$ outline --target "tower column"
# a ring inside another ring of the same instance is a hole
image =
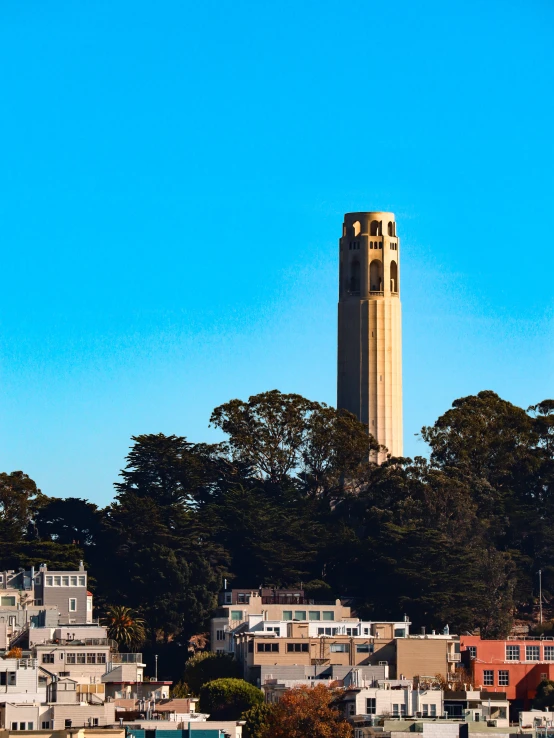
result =
[[[401,305],[400,300],[400,247],[394,214],[385,212],[359,212],[345,214],[342,236],[339,241],[338,366],[337,407],[347,409],[368,425],[369,433],[395,457],[403,454],[402,419]],[[381,452],[376,460],[383,461],[387,452]]]

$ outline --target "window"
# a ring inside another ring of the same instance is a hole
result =
[[[71,728],[72,726],[72,720],[70,719],[65,719],[65,728]]]
[[[86,577],[84,576],[78,576],[79,586],[86,586]]]
[[[544,681],[548,679],[548,674],[546,673],[541,673],[540,676],[541,681]]]
[[[394,703],[392,707],[393,707],[393,716],[399,716],[399,704],[395,703]]]
[[[396,261],[392,260],[390,264],[390,290],[394,293],[398,292],[399,287],[398,282],[398,269]]]
[[[281,618],[285,621],[289,621],[292,620],[292,611],[286,610],[284,610],[282,614],[283,617]]]
[[[493,686],[494,684],[494,671],[492,670],[484,670],[483,673],[483,685],[486,686]]]
[[[266,627],[266,632],[274,632],[279,638],[280,634],[280,627],[268,626],[270,627]]]
[[[526,656],[526,661],[540,661],[540,646],[525,646]]]
[[[356,628],[346,628],[346,634],[349,636],[358,636],[358,629]]]
[[[42,663],[45,664],[54,664],[55,657],[53,653],[43,653],[42,656]]]
[[[76,598],[70,598],[69,601],[69,612],[76,612],[77,610],[77,602]]]
[[[92,726],[93,726],[97,727],[99,724],[99,720],[96,716],[95,718],[92,718]]]
[[[397,638],[404,638],[406,634],[406,632],[404,628],[395,628],[394,631],[394,637]]]
[[[554,659],[554,646],[544,646],[544,660],[549,661],[553,661]]]
[[[422,704],[422,717],[428,717],[429,715],[429,705],[427,704]]]
[[[360,263],[357,261],[353,261],[351,265],[350,286],[350,292],[360,292]]]
[[[235,611],[231,611],[231,620],[242,620],[243,618],[243,611],[241,610],[233,610]]]
[[[477,658],[477,647],[475,646],[468,646],[467,649],[468,654],[469,652],[469,656],[472,660]]]
[[[61,577],[59,576],[54,576],[54,586],[61,586]]]
[[[223,630],[216,630],[216,640],[221,641],[225,640],[225,631]]]
[[[436,704],[431,704],[430,707],[430,716],[432,717],[436,717],[437,713],[436,706]]]
[[[366,698],[366,714],[371,715],[377,714],[376,713],[376,698]]]
[[[71,576],[71,586],[78,586],[78,580],[77,576]]]
[[[279,652],[279,643],[257,643],[257,653],[266,652]]]
[[[106,662],[106,653],[97,653],[96,655],[97,663],[100,664],[105,664]]]
[[[39,599],[35,598],[34,602],[35,606],[42,606],[42,599]]]
[[[318,611],[310,611],[309,614],[309,619],[313,621],[317,621],[321,620],[321,613]]]
[[[335,653],[349,653],[349,644],[339,643],[335,643],[330,645],[330,652]]]
[[[0,686],[12,686],[16,685],[16,672],[12,672],[0,671]]]
[[[96,662],[96,654],[94,653],[87,653],[87,664],[95,664]]]
[[[46,576],[45,579],[45,585],[48,586],[53,586],[53,577],[51,576]]]
[[[373,653],[373,645],[368,643],[364,643],[366,644],[357,644],[356,647],[356,652],[359,653]]]
[[[14,607],[16,604],[16,597],[14,596],[4,596],[0,598],[0,604],[3,606]]]
[[[76,660],[77,664],[85,664],[86,662],[86,654],[84,653],[77,653],[76,656]]]
[[[335,615],[333,611],[323,611],[322,615],[322,619],[325,621],[334,621],[335,617]]]
[[[17,724],[18,726],[17,722],[12,722],[11,727],[12,725],[12,730],[17,731]]]
[[[306,611],[295,611],[294,614],[294,619],[297,620],[306,620]]]
[[[309,643],[287,643],[287,652],[309,652]]]
[[[507,670],[499,670],[498,675],[498,685],[501,686],[508,686],[509,684],[509,671]]]
[[[401,704],[400,707],[400,712],[402,716],[405,716],[406,714],[406,706],[405,704]]]
[[[50,721],[42,721],[41,724],[41,728],[42,730],[46,730],[50,729]]]
[[[25,731],[26,727],[26,723],[24,722],[20,722],[19,725],[20,730]]]
[[[517,645],[506,645],[506,661],[520,661],[520,647]]]
[[[69,586],[69,577],[67,576],[63,576],[62,579],[62,586]]]
[[[66,656],[66,664],[75,664],[76,662],[76,654],[74,653],[67,653]]]

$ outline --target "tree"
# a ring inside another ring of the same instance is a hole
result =
[[[82,499],[69,497],[64,499],[56,498],[45,498],[36,518],[36,526],[39,538],[54,541],[61,544],[77,544],[83,546],[89,546],[94,544],[100,533],[101,518],[97,506]]]
[[[229,654],[222,654],[211,652],[200,652],[193,656],[186,662],[183,679],[192,694],[198,695],[203,685],[211,681],[218,679],[239,678],[241,674],[240,664]]]
[[[554,706],[554,681],[546,679],[541,681],[538,685],[535,698],[533,702],[533,708],[541,710],[548,709]]]
[[[323,685],[318,685],[312,688],[303,686],[288,690],[274,707],[269,716],[269,728],[264,735],[273,738],[351,738],[353,731],[351,726],[332,705],[335,696],[333,692]]]
[[[204,684],[199,693],[199,706],[200,712],[209,714],[212,720],[237,720],[241,718],[242,714],[249,710],[256,705],[263,703],[264,699],[262,691],[256,687],[241,679],[231,678],[222,678]]]
[[[123,606],[111,606],[108,611],[106,620],[108,637],[118,642],[119,645],[128,648],[138,648],[144,642],[145,638],[144,620],[137,617],[130,608]]]
[[[342,478],[362,469],[367,464],[370,450],[379,448],[364,425],[348,412],[331,408],[324,404],[311,401],[297,394],[285,394],[275,390],[250,397],[247,402],[236,399],[215,408],[209,421],[230,436],[228,444],[233,458],[252,468],[257,477],[282,487],[293,474],[309,493],[328,493],[339,486]]]
[[[254,706],[249,710],[243,713],[241,719],[245,721],[243,728],[243,738],[265,738],[268,734],[270,717],[273,710],[273,706],[266,703],[262,703]]]
[[[7,543],[18,543],[30,533],[36,513],[43,499],[43,495],[34,482],[28,475],[21,471],[15,471],[10,474],[0,472],[0,541]]]

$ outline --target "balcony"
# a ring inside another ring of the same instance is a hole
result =
[[[112,664],[142,664],[142,653],[115,653],[111,656],[110,660]]]
[[[109,646],[111,650],[117,650],[118,646],[117,642],[111,639],[105,638],[86,638],[84,639],[53,639],[44,641],[36,644],[38,646],[44,645],[69,646],[73,646],[77,647],[82,646]]]
[[[449,663],[454,663],[461,662],[461,654],[459,653],[448,653],[447,655],[447,659]]]
[[[370,295],[377,296],[384,296],[384,291],[374,290],[370,290],[369,293]]]

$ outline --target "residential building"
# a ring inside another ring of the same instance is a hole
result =
[[[470,670],[473,682],[476,687],[481,687],[491,693],[501,692],[506,694],[512,705],[514,719],[520,710],[528,710],[535,696],[538,685],[544,679],[554,680],[554,639],[522,637],[503,640],[490,640],[482,639],[478,636],[460,636],[460,646],[464,663]]]
[[[87,727],[68,729],[58,729],[60,730],[30,728],[26,727],[27,732],[25,738],[126,738],[125,730],[119,727],[110,729],[104,728]],[[23,728],[18,726],[17,730],[10,728],[4,729],[0,729],[0,738],[20,738],[19,733]],[[25,725],[28,726],[28,721]]]
[[[504,694],[494,694],[478,691],[444,691],[435,684],[423,688],[419,685],[414,686],[412,680],[385,680],[372,687],[349,688],[338,698],[337,703],[346,718],[353,722],[357,719],[358,728],[363,727],[362,723],[375,724],[378,719],[396,718],[401,720],[406,718],[452,720],[458,720],[466,723],[493,724],[489,727],[509,727],[508,715],[509,703]]]
[[[238,589],[226,590],[220,594],[218,599],[219,605],[211,621],[210,635],[212,651],[233,653],[233,642],[232,631],[248,621],[251,615],[256,615],[265,620],[292,622],[296,620],[325,623],[341,622],[351,618],[351,609],[339,600],[321,602],[306,598],[303,590],[278,590],[263,587],[259,589]]]
[[[275,703],[279,701],[287,690],[300,686],[314,687],[319,684],[334,688],[348,688],[373,686],[388,678],[388,666],[382,665],[380,666],[346,667],[340,666],[292,666],[260,667],[260,675],[256,682],[257,686],[260,686],[268,703]]]
[[[49,571],[45,564],[41,565],[39,572],[35,577],[35,604],[47,606],[54,605],[58,607],[59,615],[59,624],[86,623],[92,622],[93,612],[92,594],[87,590],[87,574],[81,561],[79,569],[75,571]]]
[[[442,634],[410,635],[408,619],[386,622],[362,621],[351,616],[340,621],[326,621],[314,619],[324,611],[308,608],[292,612],[300,617],[292,620],[270,619],[265,614],[251,614],[234,629],[227,631],[228,652],[234,653],[242,667],[245,678],[256,684],[260,678],[260,669],[295,665],[304,666],[318,665],[351,667],[384,665],[391,669],[391,676],[402,678],[442,675],[446,679],[455,673],[455,668],[460,662],[459,641],[457,636],[449,634],[447,627]]]
[[[40,673],[36,659],[13,659],[0,659],[0,703],[12,702],[25,703],[40,702],[46,700],[46,680],[40,678]]]

